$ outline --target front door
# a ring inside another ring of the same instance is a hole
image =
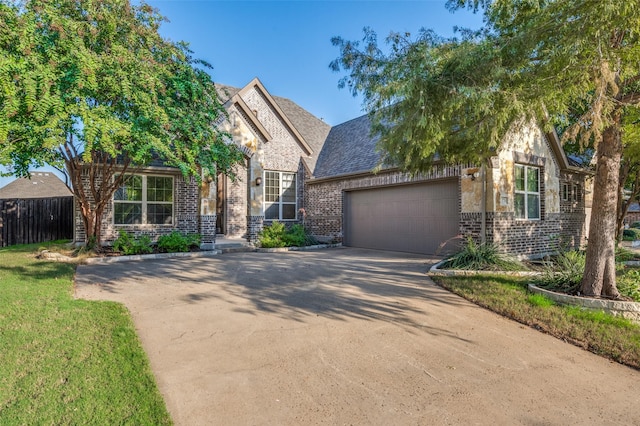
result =
[[[216,234],[226,234],[226,224],[225,215],[226,205],[225,201],[226,185],[226,176],[222,174],[217,174],[217,185],[216,208]]]

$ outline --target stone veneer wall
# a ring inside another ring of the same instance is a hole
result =
[[[578,249],[586,243],[584,186],[585,180],[584,175],[562,173],[560,181],[561,188],[563,183],[576,184],[581,191],[576,200],[563,200],[560,195],[560,213],[545,213],[545,203],[541,202],[541,220],[522,220],[516,219],[513,212],[486,212],[486,241],[495,244],[504,252],[512,254],[522,258],[539,257],[556,251],[560,248],[571,249]],[[476,240],[480,240],[481,224],[481,213],[477,212],[472,213],[462,212],[460,220],[460,231],[463,236],[470,236]],[[541,185],[541,201],[546,198],[544,185]]]
[[[199,190],[197,182],[192,178],[186,181],[182,175],[172,175],[174,179],[174,224],[166,225],[113,225],[113,202],[109,203],[103,215],[102,228],[102,243],[109,243],[117,238],[119,230],[123,229],[136,236],[144,234],[148,235],[155,241],[159,236],[168,234],[175,230],[185,233],[192,234],[199,233]],[[79,243],[85,241],[86,236],[79,207],[76,202],[75,213],[75,233],[74,240]],[[87,174],[83,178],[85,185],[89,184]],[[168,175],[165,173],[153,172],[152,175]],[[95,183],[100,184],[102,179],[98,178]]]
[[[343,238],[342,222],[343,218],[343,190],[371,188],[404,184],[425,182],[440,179],[460,176],[461,171],[464,166],[436,166],[430,173],[413,177],[397,170],[359,176],[346,177],[340,180],[327,180],[318,182],[308,181],[304,193],[304,203],[307,213],[305,225],[314,236],[322,241],[330,241],[341,242]]]
[[[235,183],[226,177],[226,201],[225,205],[226,215],[226,235],[232,237],[246,237],[247,233],[247,213],[248,209],[247,202],[248,195],[247,194],[248,189],[247,185],[247,175],[243,170],[242,174],[239,173]]]

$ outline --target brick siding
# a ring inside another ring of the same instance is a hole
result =
[[[438,179],[455,177],[460,175],[463,166],[459,166],[436,166],[430,173],[413,177],[406,173],[397,171],[382,172],[374,175],[370,174],[360,176],[346,177],[340,180],[327,180],[316,182],[308,181],[304,193],[304,203],[307,214],[305,225],[312,235],[322,241],[332,241],[341,242],[343,238],[342,222],[343,218],[343,190],[372,188],[412,183],[426,182]]]
[[[103,215],[101,231],[102,235],[102,243],[108,244],[117,238],[120,228],[136,236],[149,235],[154,242],[159,236],[168,234],[175,230],[188,234],[199,233],[199,189],[196,180],[192,178],[185,181],[184,177],[180,175],[172,175],[174,182],[174,223],[167,225],[152,225],[148,224],[132,225],[114,225],[113,220],[113,201],[110,201]],[[74,241],[83,242],[87,239],[79,207],[76,202],[75,215],[75,232]],[[84,173],[83,178],[85,186],[89,183],[88,174]],[[168,175],[165,173],[153,172],[152,175]],[[101,184],[101,178],[97,178],[95,184]]]
[[[541,200],[541,220],[516,220],[513,212],[486,212],[486,241],[496,243],[502,251],[522,257],[536,257],[556,251],[558,247],[571,248],[578,248],[586,242],[584,231],[585,211],[584,196],[580,196],[580,201],[561,206],[562,213],[548,213],[545,205],[546,193],[544,185],[541,180],[540,196]],[[459,176],[464,166],[435,168],[429,175],[413,177],[397,171],[356,177],[346,177],[342,180],[327,180],[307,183],[304,194],[304,203],[307,214],[305,225],[316,238],[323,240],[342,241],[343,235],[342,223],[343,219],[343,194],[345,190],[371,188],[409,183],[426,182],[448,177]],[[481,230],[481,213],[461,212],[459,222],[460,233],[463,237],[470,236],[479,241]],[[563,178],[572,182],[581,182],[584,189],[584,178],[579,175],[566,174]]]

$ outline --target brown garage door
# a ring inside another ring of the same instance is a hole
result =
[[[345,192],[344,205],[344,242],[346,246],[426,254],[446,254],[455,249],[458,242],[454,237],[459,233],[458,188],[457,180],[417,184]]]

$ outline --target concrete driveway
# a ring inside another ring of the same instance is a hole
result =
[[[373,424],[384,425],[466,424],[531,425],[640,424],[640,373],[493,314],[435,286],[424,274],[435,259],[399,253],[344,248],[309,252],[227,254],[212,258],[163,260],[78,267],[75,296],[93,300],[112,300],[124,303],[130,311],[172,417],[177,425]]]

